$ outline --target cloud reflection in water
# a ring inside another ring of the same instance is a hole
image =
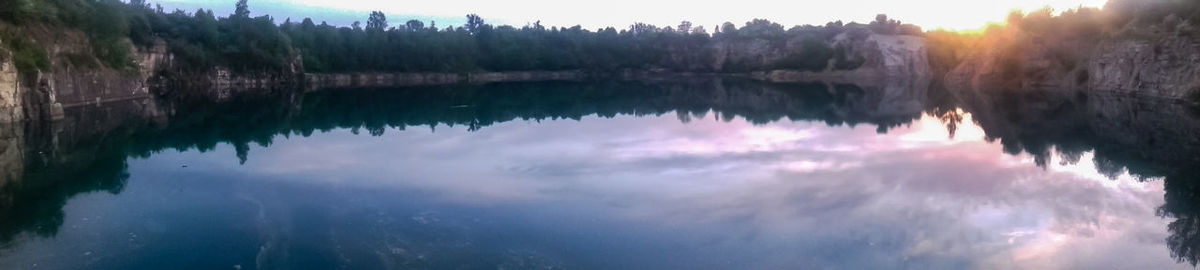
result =
[[[272,147],[254,151],[259,155],[247,163],[260,178],[374,189],[420,190],[450,203],[490,207],[499,211],[529,206],[593,211],[587,215],[624,222],[636,230],[679,231],[714,250],[748,250],[758,267],[825,266],[840,268],[904,266],[899,268],[973,268],[996,269],[1027,268],[1119,268],[1123,269],[1185,267],[1163,262],[1166,220],[1155,216],[1154,209],[1163,203],[1161,182],[1138,182],[1126,174],[1112,181],[1095,170],[1088,153],[1075,165],[1052,160],[1046,168],[1038,167],[1030,155],[1005,155],[1001,145],[984,140],[983,131],[966,119],[951,140],[938,119],[928,116],[880,136],[873,127],[828,126],[814,122],[780,122],[757,126],[738,119],[727,122],[702,117],[681,123],[682,116],[655,117],[618,116],[614,118],[587,117],[582,120],[514,121],[470,133],[462,126],[437,128],[435,132],[412,130],[367,138],[340,131],[277,142]]]

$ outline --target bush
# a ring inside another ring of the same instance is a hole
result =
[[[835,58],[836,51],[822,40],[813,38],[806,38],[801,41],[801,47],[798,53],[794,52],[787,55],[781,62],[776,65],[777,68],[788,69],[792,69],[817,72],[826,70],[830,60]]]
[[[44,71],[49,69],[49,60],[45,54],[45,53],[38,49],[23,49],[14,51],[14,63],[20,72],[25,73],[32,72],[36,70]]]
[[[92,40],[93,52],[98,59],[104,64],[109,67],[120,70],[134,67],[129,49],[120,39],[98,39],[100,40]]]
[[[5,32],[0,37],[13,56],[12,61],[19,71],[26,74],[38,71],[45,71],[50,69],[50,61],[45,53],[38,44],[9,32]]]

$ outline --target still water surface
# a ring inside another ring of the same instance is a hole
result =
[[[1097,158],[1106,151],[1138,144],[1137,138],[1100,147],[1099,126],[1077,141],[1019,135],[1055,133],[1053,119],[1016,120],[1003,100],[984,104],[932,104],[947,94],[902,87],[722,85],[718,84],[519,84],[429,89],[330,90],[296,94],[292,102],[263,97],[236,99],[202,110],[174,104],[177,113],[153,121],[134,116],[107,132],[64,138],[37,164],[4,185],[0,218],[0,269],[828,269],[1189,269],[1190,231],[1193,204],[1167,204],[1165,185],[1182,185],[1187,198],[1193,184],[1172,184],[1181,169],[1170,161],[1191,158]],[[1068,97],[1069,109],[1091,117],[1099,98]],[[1061,103],[1049,102],[1055,115],[1064,114]],[[58,127],[58,137],[70,132],[83,127]]]

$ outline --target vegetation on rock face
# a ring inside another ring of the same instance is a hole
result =
[[[11,54],[11,60],[18,69],[24,71],[45,70],[49,69],[49,60],[41,47],[26,39],[20,37],[11,32],[4,31],[0,33],[0,41],[3,41],[6,48]]]
[[[990,52],[990,60],[997,64],[996,82],[1012,86],[1045,84],[1067,86],[1081,86],[1091,80],[1086,64],[1097,47],[1105,41],[1128,39],[1153,41],[1167,38],[1198,39],[1200,33],[1193,25],[1200,22],[1200,2],[1184,0],[1111,0],[1102,8],[1081,7],[1057,13],[1049,8],[1028,12],[1014,12],[1009,14],[1005,25],[992,26],[980,35],[928,35],[935,38],[931,41],[931,62],[954,62],[963,60],[960,51]],[[948,56],[956,54],[960,55],[957,59]]]
[[[79,29],[88,34],[96,57],[109,67],[124,68],[132,66],[129,42],[140,47],[154,46],[158,39],[164,40],[181,71],[202,71],[223,67],[239,71],[281,71],[293,66],[292,59],[302,59],[306,71],[328,72],[388,71],[393,72],[452,72],[538,70],[613,70],[629,68],[662,68],[681,71],[718,72],[712,64],[717,44],[766,40],[773,49],[785,51],[783,59],[766,65],[733,67],[738,71],[777,68],[823,70],[833,58],[837,69],[853,69],[861,65],[862,59],[846,50],[832,47],[834,36],[849,31],[874,31],[879,33],[921,35],[920,29],[882,16],[870,24],[832,22],[824,26],[798,26],[787,29],[777,23],[756,19],[740,27],[727,23],[708,34],[707,28],[685,21],[676,26],[661,27],[638,22],[626,29],[608,28],[591,30],[580,27],[546,27],[538,23],[518,27],[488,24],[481,16],[470,14],[465,25],[440,28],[435,22],[408,21],[391,25],[383,12],[372,12],[365,23],[339,27],[308,19],[278,23],[270,16],[252,17],[250,4],[245,0],[237,0],[235,13],[220,18],[210,10],[201,9],[193,12],[178,10],[168,12],[143,0],[131,0],[127,3],[116,0],[10,0],[0,4],[0,20],[19,26],[36,24]]]

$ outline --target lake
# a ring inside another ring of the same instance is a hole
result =
[[[773,84],[710,78],[645,82],[549,82],[382,89],[276,90],[225,96],[125,101],[68,108],[63,121],[9,129],[0,142],[0,269],[1156,269],[1191,269],[1200,256],[1200,141],[1200,112],[1188,104],[1085,92],[952,91],[923,85]]]

